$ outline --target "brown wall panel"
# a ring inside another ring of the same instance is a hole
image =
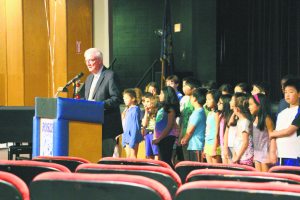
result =
[[[22,0],[7,0],[6,2],[7,36],[7,64],[8,94],[7,105],[21,106],[24,105],[24,75],[23,40],[23,23]]]
[[[49,52],[47,26],[46,9],[44,5],[44,1],[40,0],[32,2],[32,0],[23,0],[23,4],[24,36],[24,63],[25,69],[24,73],[25,85],[25,105],[34,105],[34,98],[38,96],[41,97],[48,97],[48,83],[49,65],[50,67],[49,58]]]
[[[66,28],[66,0],[57,1],[55,0],[49,0],[50,10],[50,21],[51,27],[50,25],[51,44],[53,44],[53,50],[54,56],[52,59],[50,55],[50,67],[49,90],[50,92],[49,97],[54,96],[58,87],[64,86],[67,81],[67,44],[66,39],[67,41]]]
[[[6,0],[0,0],[0,20],[1,24],[0,29],[0,91],[2,91],[0,97],[0,105],[6,105],[7,95],[7,75],[6,77],[7,72],[7,68],[6,55],[7,57],[6,50],[7,52],[6,43]]]
[[[0,89],[3,93],[0,96],[0,105],[17,106],[27,106],[34,105],[34,98],[38,96],[43,97],[53,97],[59,87],[63,86],[72,78],[81,71],[87,75],[88,71],[85,66],[83,55],[84,50],[92,46],[92,0],[47,0],[44,6],[44,0],[0,0],[0,19],[1,23],[0,32]],[[76,40],[80,47],[80,51],[76,52]],[[69,98],[73,88],[70,86]],[[63,94],[59,96],[69,97]],[[49,28],[49,35],[48,32],[47,24]]]
[[[82,71],[85,75],[81,80],[84,80],[88,73],[84,60],[84,51],[92,46],[92,30],[93,32],[92,26],[93,22],[92,15],[92,8],[93,0],[68,0],[67,9],[67,44],[68,48],[67,51],[68,61],[67,65],[68,69],[68,80],[72,79],[72,78]]]

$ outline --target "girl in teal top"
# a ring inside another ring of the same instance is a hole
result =
[[[207,116],[206,123],[205,144],[204,152],[206,156],[206,159],[208,163],[221,163],[221,150],[219,142],[219,117],[217,111],[217,103],[219,99],[219,92],[216,90],[212,90],[208,92],[206,96],[206,105],[209,109],[210,111]]]

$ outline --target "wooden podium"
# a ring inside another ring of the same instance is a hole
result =
[[[102,125],[104,122],[104,103],[91,101],[70,99],[66,98],[41,98],[37,97],[35,101],[35,115],[33,121],[33,157],[41,155],[42,156],[74,156],[84,158],[92,162],[97,162],[102,156]]]

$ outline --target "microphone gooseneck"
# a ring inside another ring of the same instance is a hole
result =
[[[81,78],[84,74],[81,72],[77,75],[66,84],[65,87],[67,87],[73,83],[74,82]]]

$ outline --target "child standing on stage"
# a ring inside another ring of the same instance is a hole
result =
[[[141,112],[139,106],[137,106],[137,99],[136,94],[134,89],[126,89],[123,93],[123,97],[125,105],[126,105],[126,109],[123,111],[122,116],[123,129],[124,131],[122,139],[122,146],[125,147],[126,155],[127,158],[135,158],[137,157],[138,149],[139,144],[143,139],[141,132],[141,127],[140,116]]]
[[[166,86],[168,86],[172,87],[175,91],[179,101],[180,102],[183,96],[181,92],[178,91],[179,81],[179,80],[178,76],[174,75],[171,75],[166,78]],[[173,149],[173,153],[172,158],[174,166],[177,162],[177,161],[181,161],[185,159],[183,159],[183,154],[181,146],[177,145],[178,143],[178,138],[176,138]],[[176,122],[178,129],[178,134],[180,131],[180,117],[177,117]]]
[[[204,152],[208,163],[221,163],[221,150],[219,142],[219,117],[217,111],[217,105],[219,98],[219,94],[218,90],[210,90],[206,95],[206,105],[209,110],[206,121],[206,126],[205,145]]]
[[[203,88],[199,88],[194,90],[190,98],[190,100],[194,108],[194,110],[192,114],[189,119],[187,130],[185,135],[182,139],[181,141],[181,145],[187,145],[188,154],[188,158],[186,158],[186,160],[202,162],[202,153],[204,146],[205,135],[206,121],[206,117],[205,112],[203,108],[204,103],[205,105],[206,98],[206,94],[207,90]]]
[[[171,160],[173,147],[175,140],[178,135],[176,124],[176,117],[180,116],[179,103],[178,98],[173,88],[169,86],[165,86],[162,90],[159,96],[160,101],[162,107],[158,111],[156,118],[154,137],[153,144],[157,144],[159,149],[159,155],[161,160],[169,164],[173,169],[174,166]]]
[[[278,165],[300,166],[299,158],[300,152],[300,142],[299,136],[294,128],[294,132],[290,131],[282,131],[290,127],[290,125],[294,123],[293,121],[298,114],[299,116],[298,110],[299,111],[300,86],[300,80],[297,78],[292,78],[287,80],[284,84],[284,97],[289,106],[279,113],[277,118],[276,125],[276,131],[271,134],[271,138],[276,138],[277,149],[278,159]]]
[[[158,86],[156,82],[150,82],[146,85],[145,92],[149,92],[153,94],[153,96],[159,95],[158,94]]]
[[[184,96],[180,101],[180,110],[181,114],[180,121],[180,129],[181,129],[178,141],[179,141],[178,144],[179,145],[178,149],[182,148],[183,158],[185,161],[188,156],[187,146],[180,146],[180,142],[183,137],[185,136],[188,124],[189,118],[191,115],[194,109],[194,108],[191,103],[190,98],[190,97],[192,94],[193,90],[200,86],[200,82],[193,78],[189,77],[183,79],[183,88]],[[178,157],[182,157],[182,154],[181,156]]]
[[[166,86],[170,86],[174,89],[179,100],[180,101],[183,96],[182,93],[181,94],[178,90],[179,82],[179,78],[175,75],[171,75],[167,77],[166,80]]]
[[[227,164],[229,163],[229,160],[226,156],[225,158],[224,147],[224,138],[226,127],[226,123],[227,125],[231,116],[232,112],[230,108],[230,102],[232,95],[230,94],[222,94],[219,99],[218,103],[219,121],[219,138],[221,150],[222,163]]]
[[[252,129],[251,116],[250,112],[248,108],[248,95],[244,93],[236,93],[233,95],[234,99],[235,107],[233,108],[234,114],[238,119],[237,122],[237,133],[236,137],[234,141],[234,151],[232,161],[234,163],[242,164],[250,166],[254,165],[253,164],[253,158],[254,154],[253,150]]]
[[[251,90],[250,86],[248,86],[250,85],[244,82],[240,82],[242,83],[238,83],[234,88],[234,93],[241,93],[250,94]]]
[[[142,134],[144,135],[145,143],[145,148],[146,158],[154,159],[158,160],[158,154],[159,154],[157,145],[153,144],[152,143],[154,130],[155,124],[155,119],[157,111],[157,101],[155,96],[148,92],[147,92],[143,95],[144,103],[144,108],[145,112],[144,117],[142,120]]]
[[[235,106],[235,98],[236,97],[232,96],[230,102],[229,101],[231,115],[228,122],[226,122],[226,126],[224,136],[224,144],[223,153],[225,158],[230,164],[232,161],[232,160],[234,149],[234,141],[236,136],[237,130],[237,126],[236,128],[237,121],[236,117],[233,112],[233,110]]]
[[[229,84],[224,84],[219,87],[219,91],[222,95],[229,94],[233,94],[233,87]]]
[[[273,131],[274,127],[272,120],[270,116],[269,105],[266,97],[263,93],[255,94],[249,98],[249,110],[253,117],[253,138],[254,156],[255,168],[259,171],[267,172],[269,169],[271,163],[276,163],[276,146],[275,139],[269,140],[269,134]]]

